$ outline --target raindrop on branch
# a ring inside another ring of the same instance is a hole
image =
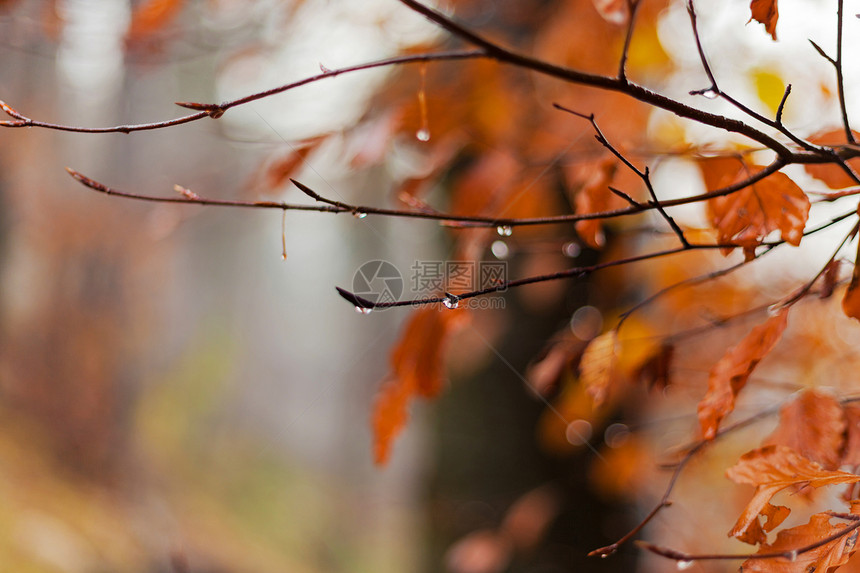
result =
[[[513,232],[513,230],[511,226],[504,225],[496,227],[497,233],[501,236],[511,236]]]
[[[418,101],[420,117],[420,127],[416,133],[416,138],[420,141],[425,142],[429,141],[430,137],[426,92],[426,63],[422,63],[420,67],[420,85],[418,93]]]
[[[682,571],[690,568],[695,563],[691,560],[679,560],[676,564],[677,569]]]
[[[460,300],[458,296],[446,292],[446,295],[442,302],[449,309],[454,309],[458,308]]]
[[[356,305],[355,310],[356,312],[362,314],[367,315],[371,313],[373,309],[372,308],[357,306]]]

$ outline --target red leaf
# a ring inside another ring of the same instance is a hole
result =
[[[749,452],[740,458],[738,463],[726,472],[727,477],[737,483],[744,483],[756,486],[754,496],[742,513],[729,535],[749,543],[757,543],[765,541],[764,534],[758,520],[758,515],[764,515],[769,519],[764,528],[771,529],[784,519],[787,514],[784,510],[774,511],[779,509],[769,503],[770,499],[778,492],[792,486],[810,486],[816,488],[834,484],[854,483],[860,480],[860,476],[846,472],[825,470],[817,463],[807,459],[788,447],[772,445]]]
[[[755,20],[765,25],[765,29],[772,37],[775,42],[777,40],[776,29],[778,18],[778,4],[777,0],[751,0],[750,8],[751,12],[751,16],[750,21]]]
[[[763,324],[756,327],[736,346],[728,351],[710,371],[708,392],[698,406],[698,415],[704,439],[714,439],[723,418],[733,411],[737,395],[745,385],[749,376],[761,360],[778,342],[787,324],[788,310],[786,307],[770,318]]]

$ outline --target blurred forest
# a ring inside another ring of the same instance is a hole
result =
[[[851,571],[859,512],[853,472],[860,463],[860,413],[855,404],[860,302],[855,300],[856,146],[849,123],[860,79],[842,71],[841,54],[857,54],[859,21],[831,0],[796,0],[777,13],[775,0],[688,3],[678,0],[448,0],[422,16],[410,0],[138,0],[0,1],[0,98],[5,102],[0,161],[0,569],[20,572],[447,571],[458,573],[702,570],[706,571]],[[507,279],[547,278],[475,297],[469,288],[421,290],[416,269],[449,263],[503,264]],[[385,308],[356,297],[358,272],[370,261],[390,261],[404,282],[402,300],[431,298],[415,308]],[[665,95],[668,105],[625,84],[600,90],[488,49],[482,39],[528,57],[614,81],[617,74]],[[184,124],[88,133],[62,127],[132,126],[167,121],[190,111],[202,117]],[[216,104],[309,78],[307,85],[220,109]],[[411,59],[352,72],[343,69],[389,58]],[[281,203],[329,207],[330,213],[282,208]],[[526,224],[537,217],[572,217],[553,224]],[[205,202],[239,202],[242,208],[206,206]]]

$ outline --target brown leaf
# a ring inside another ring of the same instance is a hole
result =
[[[564,333],[557,337],[527,369],[526,378],[529,384],[538,394],[545,396],[551,393],[556,387],[559,380],[566,370],[573,367],[574,363],[580,358],[587,344],[575,336],[567,327]]]
[[[614,369],[616,358],[617,331],[613,329],[591,340],[583,353],[580,364],[580,381],[593,398],[595,407],[599,406],[605,401],[614,377]]]
[[[610,210],[618,198],[607,188],[614,178],[617,167],[615,160],[607,157],[596,166],[575,196],[575,211],[578,215],[595,213]],[[602,220],[597,219],[577,221],[575,227],[577,232],[584,242],[593,248],[600,248],[606,243],[602,227]]]
[[[705,396],[698,406],[698,415],[704,439],[713,439],[724,417],[733,411],[736,397],[745,385],[749,376],[761,360],[778,342],[787,324],[788,309],[784,308],[761,325],[756,327],[736,346],[731,349],[715,364],[709,375],[709,386]]]
[[[810,202],[804,191],[783,173],[774,173],[764,179],[728,195],[707,200],[707,208],[712,224],[718,232],[718,242],[735,244],[748,250],[760,245],[768,234],[778,230],[784,240],[795,246],[800,244],[810,208]],[[725,172],[720,184],[708,190],[712,190],[741,181],[762,170],[758,165],[745,168],[741,165],[740,169],[735,170],[733,176],[728,176],[731,170]],[[722,251],[726,254],[733,249],[727,248]]]
[[[806,164],[803,169],[810,175],[822,181],[831,188],[839,189],[858,185],[840,166],[833,164]],[[835,147],[847,143],[844,129],[835,129],[817,133],[807,139],[813,144]],[[860,161],[856,159],[846,162],[856,170],[860,167]],[[856,137],[860,138],[860,133],[852,132]]]
[[[464,312],[426,307],[415,312],[409,320],[399,342],[393,349],[390,360],[392,373],[381,389],[375,403],[372,422],[374,438],[374,459],[377,464],[384,464],[388,460],[393,440],[405,426],[408,419],[408,405],[414,396],[433,397],[440,391],[444,377],[444,346],[452,329],[464,316]]]
[[[764,443],[768,445],[772,444],[788,446],[805,457],[820,464],[826,469],[834,469],[839,468],[846,424],[842,406],[832,394],[810,389],[804,391],[794,400],[782,408],[778,427]]]
[[[265,170],[265,174],[263,178],[262,184],[266,190],[271,190],[276,189],[288,182],[289,178],[293,176],[306,161],[309,155],[315,151],[326,140],[328,136],[324,135],[307,140],[294,147],[287,153],[271,161]]]
[[[860,265],[860,258],[856,258],[851,280],[846,290],[842,300],[842,308],[845,315],[855,319],[860,320]],[[858,241],[857,256],[860,257],[860,241]],[[860,211],[860,205],[858,205],[858,211]]]
[[[742,572],[781,573],[807,573],[811,572],[832,573],[839,567],[845,564],[855,551],[858,532],[855,528],[846,534],[818,547],[797,554],[794,559],[747,559],[740,568]],[[757,553],[789,552],[812,545],[830,536],[846,530],[850,526],[843,523],[834,525],[829,522],[832,516],[827,513],[818,513],[811,516],[808,523],[781,531],[773,544],[763,543]]]
[[[726,473],[727,477],[737,483],[745,483],[757,486],[753,497],[742,513],[729,535],[752,544],[766,541],[758,520],[758,515],[766,515],[769,521],[764,526],[771,529],[784,519],[787,514],[784,510],[774,511],[768,502],[777,492],[792,486],[810,486],[816,488],[830,485],[860,482],[860,476],[846,472],[825,470],[819,464],[804,457],[786,446],[770,445],[744,454],[736,465],[728,469]]]
[[[778,18],[778,4],[777,0],[751,0],[750,8],[751,12],[751,16],[750,21],[755,20],[765,25],[765,29],[772,37],[775,42],[777,40],[776,29]]]
[[[663,342],[656,350],[637,370],[634,377],[641,382],[647,385],[649,389],[657,388],[661,390],[667,387],[670,383],[670,370],[674,354],[674,344],[667,342]]]
[[[499,528],[499,532],[509,540],[514,549],[519,552],[528,552],[537,547],[553,520],[558,514],[560,507],[559,493],[549,486],[541,486],[530,491],[519,498],[507,511],[504,520]]]

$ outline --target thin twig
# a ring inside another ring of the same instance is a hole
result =
[[[628,21],[622,53],[619,65],[619,69],[618,76],[621,81],[627,81],[626,66],[629,54],[629,51],[637,18],[639,6],[643,0],[627,0],[628,16]]]
[[[833,534],[814,542],[801,547],[789,550],[749,554],[690,554],[642,541],[636,541],[637,546],[656,554],[680,562],[692,563],[696,561],[715,560],[752,560],[781,558],[794,562],[798,556],[833,542],[841,538],[860,527],[860,516],[852,516],[854,522]],[[841,514],[835,517],[846,519],[848,514]]]
[[[658,211],[660,215],[664,218],[683,246],[688,247],[690,246],[682,230],[675,220],[664,210],[663,205],[657,197],[650,180],[650,172],[647,166],[643,171],[638,168],[610,143],[600,129],[593,114],[585,115],[565,107],[558,104],[552,104],[558,109],[588,120],[596,133],[596,140],[607,149],[642,180],[646,187],[651,198],[649,205]]]
[[[158,122],[122,125],[107,127],[84,127],[58,124],[35,120],[25,116],[1,100],[0,108],[15,121],[0,121],[0,127],[16,128],[27,127],[37,127],[54,130],[81,133],[127,133],[167,128],[199,120],[208,117],[215,119],[220,117],[231,108],[276,95],[299,87],[344,74],[377,68],[416,63],[484,58],[488,57],[482,50],[461,50],[400,56],[327,71],[310,77],[219,104],[212,104],[192,102],[175,102],[179,106],[197,111],[197,113],[174,119]]]
[[[790,90],[786,90],[777,112],[775,121],[765,117],[721,90],[711,69],[702,45],[697,23],[697,15],[692,0],[687,0],[687,9],[697,49],[702,66],[711,84],[709,88],[691,91],[690,95],[710,95],[724,99],[740,110],[758,121],[778,130],[795,143],[805,149],[812,152],[821,152],[820,148],[796,136],[782,124],[781,119],[782,111],[785,101]]]
[[[845,132],[846,138],[849,143],[856,143],[850,125],[845,98],[844,88],[843,65],[843,40],[844,6],[844,0],[838,0],[837,7],[837,53],[836,58],[833,64],[835,68],[837,77],[837,87],[843,126]]]

